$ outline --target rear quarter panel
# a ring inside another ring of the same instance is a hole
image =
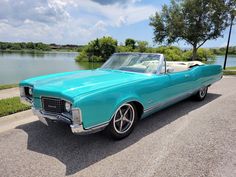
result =
[[[219,65],[202,65],[197,67],[196,67],[191,70],[195,71],[193,73],[194,76],[193,77],[195,82],[195,86],[201,88],[199,87],[208,86],[221,79],[222,77],[222,67]]]

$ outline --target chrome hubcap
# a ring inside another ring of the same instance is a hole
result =
[[[207,89],[207,87],[203,87],[205,88],[201,88],[199,92],[201,98],[202,98],[206,95]]]
[[[114,116],[113,123],[114,129],[115,127],[116,132],[121,134],[127,132],[131,127],[133,125],[135,114],[134,108],[129,104],[128,103],[123,105],[116,111],[116,112]]]

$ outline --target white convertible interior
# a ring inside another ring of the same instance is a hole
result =
[[[177,61],[179,62],[171,61],[167,61],[166,64],[167,70],[169,67],[171,71],[172,68],[172,72],[178,72],[187,70],[195,66],[201,65],[205,64],[199,61],[191,61],[187,62]]]
[[[166,63],[166,67],[167,71],[171,73],[172,72],[179,72],[191,69],[192,67],[200,65],[201,65],[205,64],[199,61],[188,61],[190,62],[182,61],[167,61]],[[129,65],[129,69],[135,70],[138,71],[144,71],[144,69],[146,73],[156,73],[158,64],[159,64],[159,61],[155,61],[151,60],[153,61],[144,61],[138,64],[137,64],[130,66]],[[162,69],[161,73],[164,73],[165,71],[165,66],[163,66]]]

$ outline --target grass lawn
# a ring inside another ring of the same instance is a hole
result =
[[[11,88],[18,87],[18,84],[7,84],[5,85],[0,85],[0,90],[7,89]]]
[[[226,70],[223,71],[223,74],[226,75],[236,75],[236,66],[232,67],[227,67]]]
[[[236,66],[232,67],[227,67],[226,70],[236,70]]]
[[[20,98],[18,97],[14,97],[12,98],[1,99],[0,102],[0,117],[1,117],[12,114],[22,111],[30,109],[30,106],[24,104],[20,102]]]

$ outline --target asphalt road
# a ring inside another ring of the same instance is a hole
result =
[[[94,177],[99,176],[103,177],[118,176],[152,177],[153,176],[186,176],[190,177],[213,176],[236,177],[236,77],[227,77],[210,87],[208,97],[202,102],[197,102],[190,100],[186,100],[157,113],[144,120],[140,121],[133,133],[125,139],[120,141],[114,141],[106,137],[103,133],[99,133],[85,136],[76,136],[72,134],[67,126],[60,124],[56,124],[49,128],[37,121],[22,125],[10,130],[0,133],[0,177],[41,176],[90,176]]]

